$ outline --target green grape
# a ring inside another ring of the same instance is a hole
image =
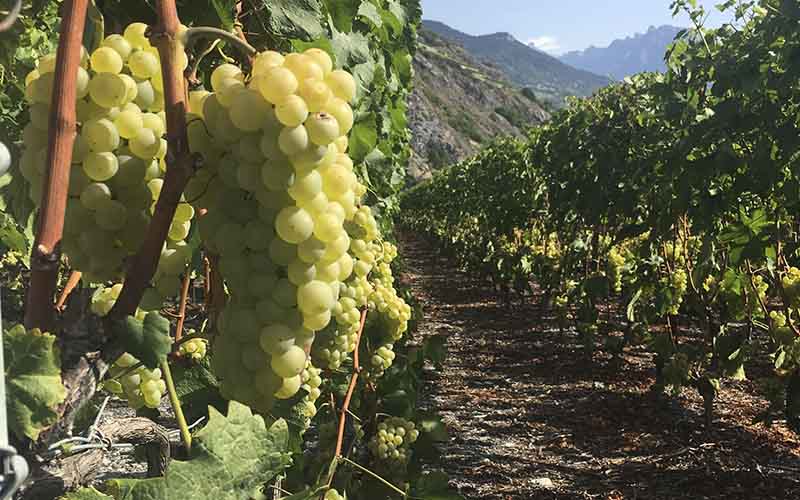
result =
[[[137,97],[138,91],[138,87],[136,82],[133,78],[126,74],[120,74],[119,76],[125,84],[126,88],[126,94],[124,102],[127,103],[133,103]]]
[[[110,152],[118,148],[120,144],[120,135],[114,123],[108,119],[102,118],[103,119],[93,120],[88,122],[83,125],[81,134],[92,152]]]
[[[132,23],[126,27],[123,35],[126,41],[128,41],[133,48],[140,49],[145,49],[151,46],[148,39],[145,35],[148,28],[146,24],[142,23]]]
[[[275,114],[279,122],[284,126],[292,128],[297,127],[305,122],[309,115],[309,110],[304,99],[296,95],[289,95],[279,102],[275,108]]]
[[[323,186],[323,180],[321,176],[315,169],[303,175],[299,176],[295,176],[294,181],[286,192],[298,203],[309,202],[315,198],[322,192]]]
[[[303,54],[311,58],[322,70],[324,75],[329,74],[333,69],[333,62],[329,54],[325,51],[321,49],[317,48],[310,48],[303,52]]]
[[[324,81],[316,79],[308,79],[303,81],[298,90],[298,94],[304,101],[307,105],[309,111],[314,112],[319,112],[333,97],[333,93]]]
[[[315,280],[307,283],[299,287],[297,293],[297,303],[300,310],[307,314],[317,314],[329,311],[333,308],[335,301],[331,288],[326,282]]]
[[[295,93],[298,87],[298,81],[294,74],[289,70],[283,67],[273,67],[266,70],[260,78],[258,82],[258,89],[266,100],[273,104],[280,102],[290,95]]]
[[[334,489],[330,489],[325,493],[324,500],[345,500],[345,497],[338,492],[338,491]]]
[[[244,81],[244,75],[241,69],[234,65],[225,63],[214,69],[211,76],[211,84],[214,91],[219,92],[222,88],[223,81],[229,79],[234,79],[241,82]]]
[[[284,128],[281,132],[278,138],[278,144],[281,151],[288,156],[294,156],[306,150],[309,146],[310,142],[307,130],[304,125],[298,125],[300,126],[289,128]]]
[[[321,80],[324,76],[322,68],[316,63],[314,59],[304,54],[296,53],[292,53],[285,56],[283,66],[288,69],[294,74],[298,81],[303,81],[307,79],[314,79]]]
[[[94,182],[86,186],[80,196],[80,200],[84,207],[91,210],[96,210],[102,207],[104,203],[111,200],[111,192],[106,184]]]
[[[121,35],[117,34],[113,34],[106,37],[101,44],[102,46],[111,48],[117,52],[123,61],[126,61],[131,54],[133,48],[129,42]]]
[[[355,97],[357,88],[354,78],[348,72],[341,70],[334,70],[324,78],[336,98],[343,100],[345,103],[352,102]]]
[[[140,50],[133,52],[128,60],[128,66],[130,69],[132,75],[140,79],[149,79],[154,77],[160,70],[160,62],[158,56],[155,54],[145,50]]]
[[[89,95],[96,104],[105,108],[112,108],[124,104],[128,91],[125,81],[118,75],[110,73],[101,73],[94,76],[89,83]]]
[[[313,231],[314,225],[312,218],[306,211],[301,208],[295,207],[285,207],[278,215],[275,222],[275,228],[279,236],[285,241],[289,243],[298,244],[304,241],[310,237]]]
[[[118,114],[114,120],[114,124],[121,137],[126,139],[130,139],[136,135],[140,129],[144,127],[143,118],[142,114],[134,111],[123,111]]]
[[[77,70],[76,83],[76,95],[77,99],[82,99],[88,95],[89,91],[89,86],[90,78],[89,73],[84,69],[79,66]]]
[[[169,228],[168,235],[169,239],[176,241],[184,240],[187,237],[191,227],[190,221],[173,221]]]
[[[336,119],[331,115],[324,113],[313,113],[308,119],[305,124],[310,140],[318,145],[326,146],[334,141],[340,134],[340,128]]]
[[[279,376],[285,379],[297,376],[301,374],[307,361],[305,352],[300,347],[292,346],[290,348],[278,354],[273,355],[270,365],[273,371]]]
[[[101,46],[92,53],[90,59],[91,66],[94,71],[98,73],[108,73],[117,74],[121,72],[124,64],[123,59],[117,51],[110,47]]]
[[[231,121],[238,129],[249,132],[254,132],[260,130],[267,119],[266,117],[269,111],[269,104],[265,102],[261,95],[255,91],[246,89],[234,93],[230,105],[230,117]]]
[[[142,110],[152,110],[156,101],[156,93],[151,83],[147,80],[136,82],[137,92],[134,101]]]
[[[281,387],[275,392],[275,396],[279,399],[287,399],[295,395],[299,390],[302,384],[301,377],[298,375],[290,378],[284,378]]]
[[[129,148],[133,154],[142,159],[148,160],[154,158],[158,154],[161,147],[161,143],[160,138],[155,135],[153,131],[147,128],[142,128],[134,137],[129,140]]]
[[[354,123],[354,118],[352,109],[348,103],[339,98],[332,98],[323,106],[322,111],[325,113],[334,117],[339,127],[339,133],[342,135],[349,133]]]
[[[127,218],[127,209],[125,205],[115,200],[106,200],[97,210],[94,215],[98,227],[108,231],[116,231],[125,227]]]
[[[109,152],[97,153],[88,153],[83,163],[83,169],[86,174],[91,180],[99,182],[104,182],[112,178],[118,172],[118,159],[114,154]]]

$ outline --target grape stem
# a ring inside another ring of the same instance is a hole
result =
[[[72,150],[76,134],[76,106],[77,85],[76,78],[81,57],[82,39],[89,0],[67,0],[64,4],[56,62],[49,126],[49,135],[46,170],[38,220],[38,228],[30,259],[31,277],[26,303],[25,324],[27,328],[53,329],[55,316],[53,302],[57,283],[61,255],[60,246],[62,240],[69,184]]]
[[[210,27],[194,27],[186,30],[183,36],[184,44],[188,50],[197,38],[204,37],[208,37],[223,40],[233,45],[248,57],[252,57],[256,55],[258,51],[250,44],[238,36],[222,29]]]
[[[354,356],[353,374],[341,409],[335,455],[336,458],[341,457],[346,419],[353,392],[357,384],[358,378],[361,370],[359,362],[359,348],[367,313],[365,308],[361,314],[360,322],[355,345]]]
[[[6,31],[12,27],[18,18],[21,11],[22,5],[22,0],[17,0],[12,8],[9,12],[6,17],[0,24],[0,32]]]
[[[407,494],[396,486],[391,483],[387,480],[363,466],[362,466],[354,461],[347,458],[348,457],[341,456],[336,459],[343,461],[347,463],[378,480],[391,489],[400,494],[403,498],[407,498]]]
[[[175,413],[176,419],[187,454],[191,451],[191,447],[192,437],[184,415],[182,409],[179,398],[177,394],[168,361],[161,362],[161,370],[163,374],[172,407]]]
[[[175,341],[179,341],[183,335],[184,324],[186,316],[186,310],[188,295],[191,279],[191,269],[186,269],[182,286],[180,301],[179,312],[175,335]]]
[[[70,275],[66,284],[59,297],[55,307],[56,311],[64,311],[66,301],[70,295],[74,290],[77,286],[82,276],[81,271],[73,270]]]

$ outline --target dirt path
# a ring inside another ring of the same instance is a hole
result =
[[[429,374],[423,405],[440,412],[451,431],[450,441],[443,446],[443,467],[451,475],[452,483],[466,499],[789,499],[800,498],[800,440],[782,422],[769,427],[752,423],[757,414],[767,407],[752,382],[727,383],[721,394],[713,430],[704,431],[701,401],[691,391],[666,402],[651,395],[652,361],[643,350],[628,351],[620,368],[609,366],[608,358],[598,353],[591,362],[583,353],[575,333],[559,333],[553,318],[532,303],[507,308],[485,284],[475,282],[457,270],[427,242],[404,235],[401,245],[409,270],[403,278],[424,306],[420,335],[445,335],[449,354],[443,370]]]

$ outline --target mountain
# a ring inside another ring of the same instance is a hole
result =
[[[418,48],[414,57],[414,88],[409,100],[408,113],[414,153],[410,161],[409,176],[415,179],[428,177],[435,169],[451,164],[475,153],[482,143],[496,136],[521,136],[526,128],[542,123],[549,118],[549,114],[533,92],[510,83],[505,75],[496,68],[482,63],[466,52],[464,48],[423,28],[419,31]]]
[[[500,33],[478,36],[469,35],[454,29],[439,21],[423,20],[423,27],[445,39],[462,45],[467,52],[482,62],[493,65],[507,75],[512,82],[520,86],[531,88],[541,98],[561,105],[565,96],[585,96],[590,95],[599,88],[609,84],[611,80],[584,70],[574,68],[547,54],[531,47],[517,40],[508,33]]]
[[[664,71],[666,67],[663,59],[668,46],[683,28],[667,25],[657,27],[650,27],[647,32],[623,39],[615,40],[606,48],[591,47],[583,51],[577,51],[569,52],[560,57],[561,61],[574,67],[619,80],[634,74],[647,71]]]

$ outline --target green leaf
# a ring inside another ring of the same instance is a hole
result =
[[[310,41],[327,35],[326,31],[322,24],[323,20],[322,8],[318,0],[270,0],[265,6],[270,13],[269,28],[275,34],[288,38],[298,38]]]
[[[353,21],[359,9],[360,0],[324,0],[325,5],[331,17],[334,27],[338,30],[344,32],[351,32]]]
[[[268,429],[262,417],[253,414],[247,406],[231,401],[227,418],[213,408],[209,408],[210,417],[207,425],[196,434],[193,446],[193,457],[187,461],[174,460],[168,466],[164,477],[148,479],[125,479],[108,481],[108,486],[116,500],[249,500],[256,488],[272,480],[292,462],[288,450],[289,433],[285,420],[278,420]]]
[[[104,18],[102,13],[97,6],[95,0],[92,0],[89,4],[87,12],[87,16],[84,31],[83,40],[83,44],[90,53],[99,47],[105,36],[105,31]]]
[[[443,335],[432,335],[434,336],[427,337],[423,345],[424,353],[425,357],[431,361],[436,367],[441,368],[443,362],[447,354],[446,339]]]
[[[229,30],[234,29],[234,14],[235,0],[212,0],[211,2],[220,20],[222,28]]]
[[[210,360],[211,352],[199,363],[192,362],[186,360],[170,365],[175,384],[176,392],[181,401],[184,412],[189,420],[193,421],[207,414],[208,407],[212,406],[223,411],[227,403],[222,397],[219,391],[219,383],[210,369]]]
[[[392,65],[397,72],[401,80],[404,85],[408,84],[412,78],[412,58],[406,49],[402,49],[395,52],[392,56]]]
[[[87,488],[81,488],[80,490],[66,494],[65,496],[60,497],[60,500],[113,500],[113,498],[100,492],[92,487]]]
[[[449,437],[446,425],[443,422],[440,416],[435,414],[422,415],[419,422],[419,427],[434,441],[442,442],[447,441]]]
[[[361,162],[376,146],[378,140],[376,119],[374,114],[368,113],[359,119],[359,120],[354,126],[350,134],[350,152],[351,156],[355,162]]]
[[[382,26],[383,22],[381,15],[377,7],[373,3],[369,2],[363,2],[358,9],[358,16],[362,17],[368,20],[375,28],[379,28]]]
[[[170,323],[157,312],[149,312],[142,322],[132,316],[128,316],[122,321],[116,324],[117,331],[115,335],[125,350],[141,361],[147,367],[151,369],[157,368],[165,360],[171,349],[172,340],[170,336]]]
[[[3,334],[3,349],[6,366],[5,373],[7,388],[6,399],[9,429],[20,439],[26,437],[36,441],[42,430],[55,423],[57,416],[55,409],[66,398],[66,391],[61,380],[60,351],[55,344],[56,336],[35,329],[28,332],[23,325],[16,325]]]
[[[426,473],[419,478],[415,485],[413,493],[414,498],[420,498],[426,500],[463,500],[463,497],[451,491],[449,487],[449,477],[444,471],[434,471]]]

